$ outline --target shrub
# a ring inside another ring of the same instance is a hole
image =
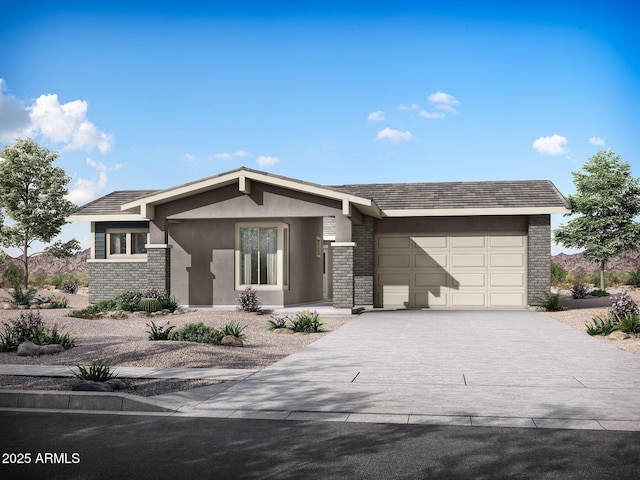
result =
[[[72,294],[76,294],[78,290],[78,284],[75,280],[71,279],[67,279],[62,286],[62,291],[65,293]]]
[[[132,291],[127,291],[122,293],[118,295],[115,299],[120,305],[120,309],[132,312],[138,310],[138,305],[143,296],[142,292],[137,290]]]
[[[637,267],[637,268],[633,270],[629,273],[628,282],[629,285],[638,286],[640,286],[640,267]]]
[[[201,343],[220,344],[224,334],[220,331],[213,327],[206,326],[201,322],[197,323],[191,323],[184,326],[182,328],[173,330],[169,335],[169,340],[184,341],[196,342]]]
[[[2,283],[8,286],[21,285],[24,281],[24,277],[25,273],[23,269],[17,265],[10,265],[7,269],[2,276]]]
[[[40,305],[45,304],[51,304],[52,308],[68,308],[69,304],[68,299],[60,296],[50,296],[46,297],[42,297],[36,298],[36,302]]]
[[[587,290],[583,283],[574,283],[571,289],[571,297],[574,299],[581,299],[586,298],[587,294]]]
[[[287,328],[287,324],[290,320],[290,317],[288,315],[278,316],[274,316],[272,315],[270,320],[267,321],[267,329],[272,330],[283,328]]]
[[[67,314],[68,316],[74,318],[78,318],[90,320],[102,318],[103,314],[100,312],[95,311],[88,307],[80,310],[73,310]]]
[[[158,299],[154,298],[142,298],[138,304],[138,310],[144,311],[148,313],[158,312],[158,311],[162,310],[162,304]]]
[[[180,300],[176,297],[172,295],[169,295],[164,298],[161,302],[163,311],[165,309],[171,311],[172,313],[174,312],[179,308],[180,304]]]
[[[152,298],[161,301],[167,297],[167,293],[166,290],[162,290],[155,287],[148,287],[142,292],[143,298]]]
[[[13,289],[10,293],[12,298],[11,301],[14,305],[30,305],[34,298],[37,292],[36,288],[29,288],[25,293],[19,283],[13,285]]]
[[[290,322],[294,331],[299,332],[309,333],[318,332],[322,331],[322,324],[319,315],[316,311],[312,312],[307,310],[297,313],[296,315]]]
[[[540,305],[548,311],[562,311],[568,308],[563,306],[560,304],[560,297],[558,294],[554,294],[550,292],[548,292],[545,297],[541,301]]]
[[[631,314],[627,313],[622,317],[617,317],[616,325],[616,329],[623,332],[628,333],[640,333],[640,316],[636,314]]]
[[[640,310],[635,302],[631,298],[627,293],[623,293],[618,296],[613,296],[611,299],[611,305],[608,310],[610,319],[613,321],[616,317],[619,318],[623,318],[627,314],[632,314],[636,315],[640,314]]]
[[[589,290],[589,295],[595,297],[602,297],[609,296],[609,293],[605,290],[598,289],[594,289],[590,291]]]
[[[245,311],[250,312],[257,312],[261,310],[261,304],[258,296],[257,291],[250,286],[247,286],[245,290],[240,293],[238,299],[237,303],[239,308]]]
[[[608,335],[616,329],[616,326],[610,319],[597,316],[592,319],[592,324],[586,323],[585,325],[588,334],[592,336],[597,335]]]
[[[87,380],[99,382],[103,382],[117,377],[117,373],[111,369],[113,368],[102,362],[93,361],[91,366],[87,368],[81,365],[76,365],[78,372],[72,371],[73,375],[80,380]]]
[[[9,351],[17,349],[19,344],[30,341],[38,345],[44,345],[58,343],[67,349],[75,345],[75,339],[68,333],[59,333],[57,325],[50,327],[45,324],[39,312],[30,310],[20,314],[19,318],[13,320],[9,323],[3,323],[3,332],[0,333],[0,351]]]
[[[221,331],[226,336],[228,335],[236,337],[240,339],[244,340],[248,337],[243,332],[248,326],[242,326],[237,322],[232,322],[225,324]]]
[[[561,266],[553,263],[551,265],[551,285],[558,285],[563,283],[566,281],[568,274],[567,270]]]
[[[149,340],[169,340],[169,336],[172,330],[175,329],[175,326],[167,326],[171,323],[168,321],[163,325],[157,326],[152,320],[151,323],[147,323],[146,326],[150,328],[145,332],[149,334]]]

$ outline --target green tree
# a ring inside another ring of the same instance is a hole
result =
[[[600,288],[604,290],[604,275],[606,262],[613,257],[625,251],[638,248],[640,241],[640,225],[634,220],[640,213],[640,180],[633,177],[630,165],[610,150],[603,150],[595,154],[585,163],[581,172],[572,172],[576,193],[567,197],[571,207],[571,215],[579,215],[564,225],[560,225],[553,233],[555,244],[559,243],[569,248],[583,248],[585,257],[600,264]]]
[[[0,210],[14,222],[10,225],[3,225],[0,231],[0,244],[6,248],[16,247],[22,251],[21,261],[25,267],[24,286],[28,287],[29,274],[28,263],[30,257],[39,253],[43,253],[58,256],[66,256],[81,246],[75,239],[65,243],[57,242],[44,251],[29,255],[29,251],[34,241],[49,243],[59,234],[65,222],[65,217],[75,208],[74,204],[65,198],[68,192],[67,185],[70,179],[62,168],[53,166],[53,162],[58,158],[58,154],[42,147],[31,139],[18,139],[14,145],[4,146],[0,152]]]

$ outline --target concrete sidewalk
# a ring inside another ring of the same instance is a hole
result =
[[[174,415],[214,417],[397,423],[617,430],[640,430],[640,358],[563,325],[540,313],[521,311],[378,311],[364,314],[305,348],[261,371],[219,372],[236,381],[153,397],[144,400]],[[194,378],[193,376],[163,377],[159,369],[147,369],[152,378]],[[171,375],[207,374],[203,368],[181,373],[172,368]],[[126,368],[121,368],[120,377],[127,377]]]

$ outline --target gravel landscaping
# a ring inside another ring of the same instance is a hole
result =
[[[175,315],[149,317],[138,313],[130,314],[124,319],[109,318],[90,320],[68,317],[69,308],[39,311],[47,324],[58,324],[59,331],[69,331],[76,339],[76,346],[61,353],[31,357],[19,356],[14,352],[0,352],[0,364],[59,365],[88,365],[94,361],[102,361],[115,367],[159,367],[261,369],[313,342],[349,321],[349,317],[339,318],[329,317],[321,319],[324,331],[320,333],[277,335],[267,329],[267,321],[271,316],[235,311],[224,311],[212,309],[197,310]],[[168,321],[177,328],[189,323],[201,323],[221,329],[227,322],[237,322],[248,327],[243,331],[247,337],[242,348],[187,342],[163,341],[149,341],[146,332],[151,319],[158,325],[163,325]],[[213,381],[145,380],[137,379],[131,381],[134,393],[147,396],[188,388],[217,383]],[[42,378],[7,376],[0,376],[0,388],[21,389],[69,389],[70,378]],[[87,296],[63,294],[75,310],[87,306]],[[21,310],[0,310],[0,322],[6,322],[19,317]],[[49,295],[54,292],[42,292]]]
[[[240,311],[224,311],[211,309],[192,311],[183,314],[153,317],[131,313],[124,319],[111,319],[88,320],[68,317],[69,309],[40,310],[42,317],[50,324],[57,323],[61,331],[70,331],[76,338],[76,346],[61,353],[31,357],[17,356],[15,352],[0,353],[0,364],[63,365],[91,364],[95,359],[116,367],[169,367],[261,369],[296,351],[348,322],[349,318],[322,317],[324,333],[277,335],[267,329],[266,325],[269,315],[252,314]],[[244,347],[237,348],[187,342],[149,341],[145,332],[151,318],[158,325],[163,325],[168,321],[177,327],[190,323],[201,322],[219,329],[229,322],[237,322],[247,326],[244,332],[247,336]],[[562,291],[563,305],[570,307],[567,311],[542,313],[587,335],[584,324],[597,315],[606,315],[610,301],[609,297],[574,300]],[[149,396],[218,383],[217,381],[193,380],[129,379],[129,392],[144,396]],[[0,376],[0,389],[70,389],[71,378]],[[593,337],[640,356],[640,336],[636,335],[623,341],[600,336]],[[86,295],[64,295],[75,310],[87,306]],[[19,317],[19,310],[0,310],[0,323]],[[636,302],[640,304],[640,291],[626,290]]]

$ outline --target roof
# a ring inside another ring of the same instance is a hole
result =
[[[235,170],[163,190],[145,190],[117,191],[95,200],[79,208],[67,218],[72,221],[144,220],[153,218],[155,206],[232,184],[237,184],[241,192],[250,193],[252,181],[270,184],[323,197],[342,201],[344,214],[348,216],[352,205],[363,213],[377,218],[398,216],[513,215],[569,213],[569,204],[551,181],[542,180],[424,183],[357,184],[334,186],[326,186],[241,167]]]
[[[567,201],[549,180],[525,180],[521,181],[450,182],[440,183],[401,183],[341,185],[332,188],[355,195],[368,197],[375,201],[382,210],[418,209],[422,210],[437,209],[500,208],[551,207],[569,208]]]

